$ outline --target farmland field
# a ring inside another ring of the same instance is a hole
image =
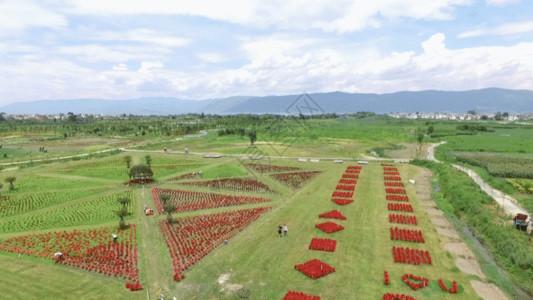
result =
[[[358,165],[355,159],[333,164],[332,158],[301,162],[296,159],[300,156],[358,157],[376,148],[400,149],[392,146],[403,142],[411,152],[419,146],[414,143],[414,133],[422,123],[400,122],[391,127],[391,121],[377,118],[365,121],[311,120],[298,141],[288,147],[273,142],[266,136],[251,148],[246,140],[234,135],[219,136],[214,132],[195,140],[156,139],[153,143],[135,141],[143,145],[134,151],[96,158],[11,167],[7,166],[0,173],[3,185],[0,200],[0,267],[10,274],[0,278],[0,293],[8,299],[86,299],[100,299],[109,295],[117,299],[153,299],[164,293],[166,297],[182,299],[282,299],[286,295],[299,293],[319,296],[323,299],[380,299],[388,294],[403,294],[419,299],[479,299],[470,281],[495,282],[511,298],[519,298],[514,286],[504,274],[465,272],[455,264],[465,255],[450,250],[448,245],[459,243],[463,237],[456,237],[438,224],[445,221],[431,204],[431,188],[427,169],[416,166],[388,161]],[[155,182],[143,185],[124,185],[130,178],[124,157],[131,156],[131,165],[144,164],[149,154]],[[203,153],[249,154],[250,149],[257,149],[264,154],[294,156],[285,159],[267,157],[253,162],[237,157],[206,158],[195,153],[183,154],[184,147]],[[119,230],[120,197],[130,199],[124,219],[130,228]],[[526,179],[514,178],[512,184],[528,187]],[[53,254],[63,250],[66,259],[57,261]],[[3,179],[15,175],[13,190]],[[481,259],[479,269],[485,272],[491,265]],[[174,205],[171,217],[165,209],[165,201]],[[9,143],[32,143],[29,139],[20,138]],[[154,215],[145,215],[144,206],[154,209]],[[435,126],[442,131],[454,127],[445,124]],[[531,293],[530,281],[520,287]],[[113,243],[112,234],[118,234],[118,241]],[[68,287],[61,288],[59,282],[68,282]],[[474,155],[464,149],[459,154]],[[164,154],[162,148],[175,149]],[[516,154],[514,159],[528,159]],[[175,222],[168,225],[169,216]]]

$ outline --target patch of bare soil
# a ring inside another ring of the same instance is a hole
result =
[[[422,200],[424,201],[420,201],[421,205],[428,207],[435,207],[437,205],[435,201],[431,200]],[[419,196],[420,198],[420,195],[416,195]]]
[[[479,265],[476,260],[472,259],[457,258],[455,262],[456,266],[464,273],[468,274],[475,275],[483,279],[487,278],[486,277],[482,272]]]
[[[474,289],[479,296],[486,300],[508,300],[508,299],[499,288],[495,285],[491,283],[486,283],[476,280],[470,280],[471,284]]]
[[[422,144],[421,146],[417,143],[399,143],[398,145],[405,147],[403,149],[393,150],[385,150],[385,153],[388,157],[398,159],[406,159],[425,158],[428,150],[428,144]]]
[[[450,223],[444,218],[439,218],[435,217],[431,219],[431,221],[434,225],[447,228],[451,228],[452,227]]]
[[[442,216],[444,215],[442,211],[434,208],[428,208],[427,207],[426,212],[428,215],[437,216]]]
[[[221,274],[217,280],[218,284],[222,286],[221,287],[220,291],[223,292],[231,293],[236,292],[244,287],[240,284],[236,284],[226,283],[230,278],[231,275],[228,273],[224,273],[226,274]]]
[[[444,248],[451,253],[466,258],[473,258],[474,256],[472,252],[470,250],[465,243],[459,242],[450,242],[445,244]]]
[[[459,240],[460,238],[456,231],[452,229],[437,227],[436,229],[439,234],[453,239]]]

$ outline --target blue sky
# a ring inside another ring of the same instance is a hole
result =
[[[404,90],[464,90],[494,87],[517,89],[533,89],[533,1],[507,0],[389,0],[314,1],[260,0],[192,1],[54,0],[31,1],[21,0],[0,0],[0,106],[16,102],[47,99],[78,99],[82,98],[121,99],[144,97],[175,97],[183,99],[203,99],[245,95],[261,96],[336,91],[370,93],[386,93]]]

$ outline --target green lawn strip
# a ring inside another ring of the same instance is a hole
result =
[[[126,289],[124,280],[78,269],[52,264],[45,264],[33,261],[22,260],[17,258],[0,255],[0,268],[3,274],[0,277],[0,291],[2,299],[48,299],[52,300],[59,299],[102,299],[103,295],[115,299],[145,299],[146,295],[142,292],[132,292]]]

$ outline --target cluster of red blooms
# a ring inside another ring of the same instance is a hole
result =
[[[126,283],[125,285],[127,289],[130,289],[130,291],[136,291],[143,290],[143,286],[142,288],[141,284],[137,283]]]
[[[295,268],[311,278],[316,279],[329,274],[333,272],[335,272],[335,268],[334,268],[327,264],[317,259],[313,259],[313,260],[307,262],[303,264],[295,265]]]
[[[388,210],[394,211],[398,211],[413,212],[413,209],[411,205],[410,204],[396,203],[388,203]]]
[[[448,291],[450,293],[457,293],[458,291],[458,286],[456,281],[454,280],[452,283],[452,288],[448,288],[444,283],[442,279],[439,279],[439,284],[442,290],[444,291]]]
[[[330,218],[346,220],[347,219],[340,211],[336,210],[332,210],[332,211],[325,213],[319,215],[319,217],[324,218]]]
[[[383,167],[384,171],[394,171],[398,172],[398,169],[396,167],[392,166],[385,166]]]
[[[339,205],[344,205],[354,202],[354,200],[347,199],[341,198],[332,198],[332,201],[338,204]]]
[[[354,192],[349,192],[337,191],[337,190],[332,193],[332,197],[340,197],[349,198],[353,197]]]
[[[401,201],[408,202],[409,200],[408,196],[406,195],[399,195],[387,194],[386,196],[386,200],[391,201]]]
[[[384,283],[385,285],[389,285],[390,284],[390,280],[389,275],[387,271],[384,271]]]
[[[282,300],[319,300],[321,299],[320,296],[307,295],[307,294],[300,292],[292,291],[288,291],[285,295]]]
[[[416,216],[412,216],[395,214],[389,214],[389,222],[392,223],[396,223],[412,225],[417,225],[417,220]]]
[[[357,179],[360,177],[356,174],[348,174],[346,173],[342,175],[342,178],[348,178]]]
[[[384,175],[392,175],[399,176],[400,174],[399,172],[395,171],[384,171]]]
[[[384,180],[391,181],[400,181],[403,179],[399,176],[384,176]]]
[[[384,181],[385,186],[402,187],[404,187],[404,184],[402,182],[394,181]]]
[[[317,250],[333,252],[335,251],[337,245],[337,241],[332,239],[313,238],[309,246],[310,251],[311,250]]]
[[[391,194],[406,194],[406,190],[401,188],[386,188],[386,193]]]
[[[383,295],[382,300],[415,300],[415,298],[414,297],[403,294],[400,294],[388,293]]]
[[[355,190],[355,185],[349,185],[339,184],[336,186],[336,190],[353,191]]]
[[[429,281],[427,278],[419,276],[416,276],[412,274],[405,274],[402,276],[402,280],[414,290],[415,290],[426,287],[429,285]],[[421,281],[418,283],[414,283],[409,279],[412,279],[416,281]]]
[[[412,242],[425,243],[421,230],[416,230],[400,229],[396,227],[392,228],[391,226],[390,230],[391,236],[391,240],[400,240]]]
[[[393,247],[392,249],[394,260],[395,262],[411,264],[419,265],[424,264],[432,264],[432,260],[428,251],[399,247]]]
[[[332,222],[324,222],[326,223],[317,224],[315,227],[320,229],[327,233],[331,233],[342,230],[345,228],[343,226]]]
[[[270,189],[267,185],[256,180],[251,178],[223,178],[219,179],[210,180],[202,181],[184,182],[181,184],[196,186],[213,188],[222,189],[229,189],[234,191],[243,192],[268,192],[273,193],[274,191]]]
[[[354,186],[357,182],[357,180],[353,179],[341,179],[340,178],[339,183],[344,184],[354,184]]]
[[[238,195],[228,195],[215,193],[191,191],[163,188],[152,188],[152,194],[155,201],[156,207],[159,213],[163,213],[163,206],[158,196],[165,194],[170,196],[170,202],[176,205],[176,211],[180,212],[185,211],[190,211],[230,206],[243,205],[253,203],[268,202],[272,199],[261,197]]]

